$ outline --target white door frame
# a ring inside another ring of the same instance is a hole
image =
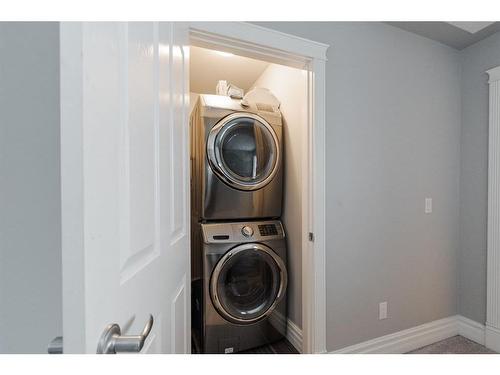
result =
[[[302,209],[303,214],[302,279],[302,353],[326,353],[326,296],[325,263],[325,121],[325,89],[326,85],[325,78],[326,52],[329,46],[324,44],[305,39],[244,22],[193,22],[188,24],[191,38],[200,46],[215,47],[219,50],[237,51],[239,54],[308,70],[308,135],[304,141],[307,156],[303,163],[303,181],[306,181],[303,193]]]
[[[496,351],[500,351],[500,237],[500,162],[500,66],[488,70],[486,73],[489,75],[489,136],[488,159],[488,213],[487,236],[487,315],[485,333],[485,345],[489,348]]]

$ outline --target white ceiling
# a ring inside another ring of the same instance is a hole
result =
[[[460,50],[465,48],[499,31],[500,31],[500,22],[475,22],[463,21],[461,22],[386,22],[389,24],[410,32],[426,37]]]
[[[236,55],[232,55],[194,46],[190,46],[190,91],[196,93],[211,94],[215,94],[215,88],[219,80],[225,80],[243,89],[246,93],[269,65],[269,63]]]
[[[472,34],[473,34],[481,30],[494,23],[495,22],[475,22],[468,21],[464,22],[447,22],[450,24],[466,31]]]

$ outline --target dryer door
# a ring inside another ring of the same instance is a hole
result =
[[[210,285],[210,290],[213,303],[220,314],[229,321],[240,324],[247,324],[256,322],[272,313],[285,294],[287,283],[287,273],[285,264],[273,250],[262,244],[254,244],[250,243],[240,245],[227,252],[216,265],[212,274]]]
[[[234,188],[241,190],[257,190],[268,184],[273,178],[277,172],[280,160],[280,152],[278,140],[275,132],[269,123],[259,116],[251,113],[234,113],[224,118],[210,130],[207,145],[207,153],[211,168],[225,183]]]

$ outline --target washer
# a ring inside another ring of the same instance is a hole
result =
[[[279,109],[270,105],[260,104],[251,104],[244,108],[239,101],[226,96],[212,95],[200,95],[191,116],[192,206],[194,216],[199,220],[205,221],[214,220],[234,220],[258,218],[276,218],[281,216],[282,205],[282,118]]]
[[[203,240],[203,275],[198,285],[193,284],[193,299],[192,303],[194,339],[199,351],[205,353],[233,353],[270,343],[282,339],[286,333],[286,296],[288,276],[286,266],[286,250],[284,230],[280,221],[264,221],[200,224]]]

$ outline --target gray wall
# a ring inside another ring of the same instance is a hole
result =
[[[326,180],[327,184],[327,350],[333,350],[457,313],[459,226],[460,123],[461,111],[459,55],[457,51],[432,41],[384,24],[373,23],[285,23],[259,23],[281,31],[329,44],[327,68],[327,128],[326,132],[327,152]],[[388,300],[388,320],[378,320],[378,304]],[[424,197],[433,197],[434,212],[428,216],[424,214]]]
[[[500,34],[495,35],[458,53],[442,45],[384,24],[373,23],[261,23],[268,27],[330,44],[327,67],[327,261],[328,351],[457,313],[480,322],[485,321],[487,138],[487,69],[500,64]],[[43,352],[48,341],[62,332],[60,266],[58,24],[30,24],[20,25],[0,23],[0,352]],[[380,321],[376,318],[378,302],[389,301],[389,319]],[[434,214],[423,215],[423,201],[426,196],[434,197]],[[33,332],[36,340],[20,340]],[[14,326],[21,321],[25,331]]]
[[[62,333],[61,257],[60,230],[59,103],[59,33],[57,23],[28,23],[24,24],[0,23],[0,353],[45,353],[47,344],[53,337]]]
[[[459,257],[459,311],[462,315],[485,324],[486,316],[486,251],[487,229],[487,170],[488,148],[488,77],[485,71],[500,64],[500,33],[496,33],[490,37],[461,51],[462,77],[462,131],[461,154],[461,174],[460,187],[461,191],[460,210],[461,247]]]

